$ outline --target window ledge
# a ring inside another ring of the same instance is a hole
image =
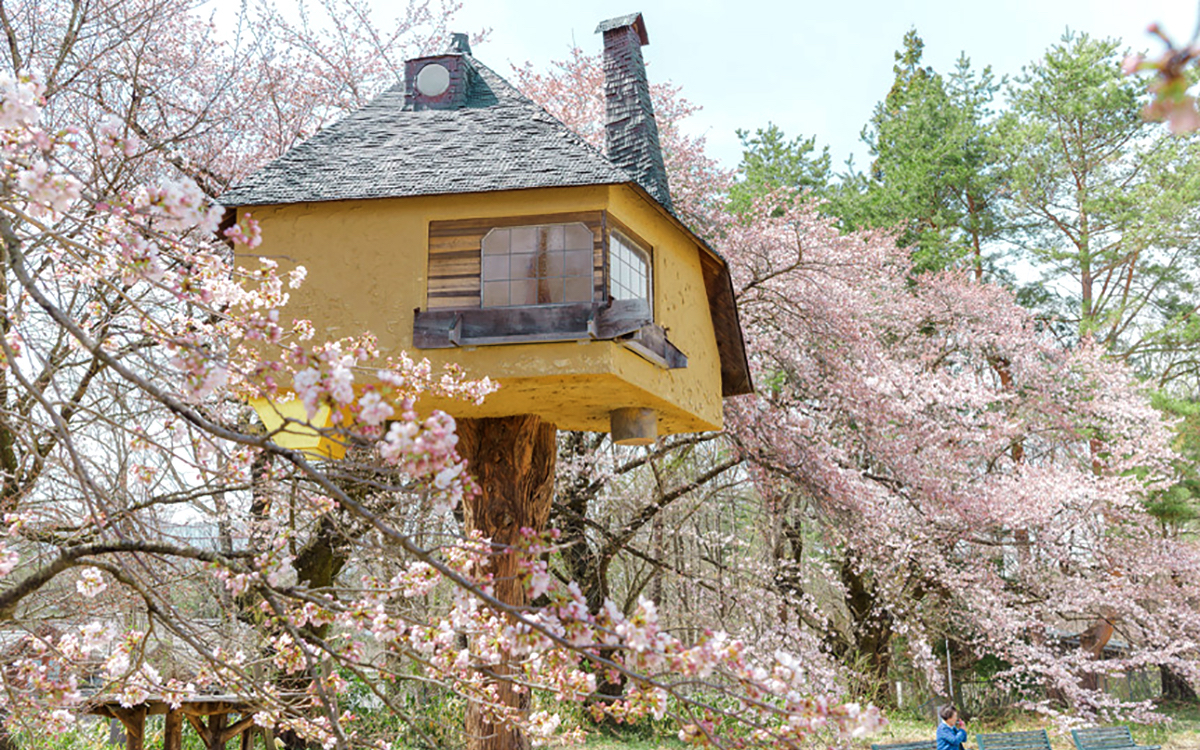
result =
[[[604,306],[592,303],[516,306],[512,307],[415,310],[413,343],[416,348],[426,349],[568,341],[607,340],[617,341],[644,358],[666,369],[678,369],[687,367],[687,357],[667,340],[665,331],[653,322],[648,303],[642,300],[618,300]]]

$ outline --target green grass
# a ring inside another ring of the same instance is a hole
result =
[[[1152,726],[1129,725],[1135,740],[1142,745],[1160,745],[1163,750],[1200,750],[1200,704],[1165,707],[1162,711],[1171,721]],[[685,747],[666,726],[662,725],[629,727],[620,730],[600,729],[590,726],[585,750],[681,750]],[[17,731],[18,746],[24,750],[111,750],[104,742],[108,735],[107,722],[97,722],[57,735],[30,735]],[[1027,713],[1013,712],[1007,715],[970,722],[967,748],[977,747],[972,737],[978,733],[1024,731],[1045,728],[1049,731],[1053,750],[1075,750],[1069,732],[1059,732],[1047,718]],[[891,718],[889,726],[878,734],[852,742],[854,750],[866,750],[872,743],[885,744],[932,739],[935,727],[932,721],[916,718],[906,713]],[[152,721],[147,726],[146,749],[161,748],[161,721]],[[203,750],[198,737],[188,728],[184,730],[184,750]],[[234,740],[228,745],[233,750],[239,747]]]
[[[1200,705],[1165,706],[1161,710],[1171,721],[1151,726],[1129,725],[1136,742],[1145,745],[1160,745],[1163,750],[1200,750]],[[1075,746],[1069,732],[1061,732],[1046,718],[1032,714],[1014,712],[1004,716],[969,723],[967,747],[977,747],[972,738],[976,733],[996,733],[1047,729],[1053,750],[1074,750]],[[868,748],[872,743],[885,744],[917,741],[933,738],[936,726],[932,721],[915,719],[908,715],[889,717],[890,725],[880,733],[854,743],[855,748]]]
[[[630,738],[596,733],[589,736],[585,746],[586,750],[676,750],[687,746],[674,738]]]
[[[1200,746],[1200,705],[1181,705],[1163,708],[1163,712],[1173,719],[1170,723],[1156,726],[1130,727],[1136,741],[1142,744],[1161,745],[1164,750],[1197,750]]]

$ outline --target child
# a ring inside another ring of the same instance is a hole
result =
[[[947,704],[939,710],[939,723],[937,728],[936,737],[937,750],[963,750],[963,745],[967,738],[964,722],[958,717],[957,710],[953,704]]]

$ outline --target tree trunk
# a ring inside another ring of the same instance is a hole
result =
[[[890,701],[892,697],[889,675],[891,660],[892,617],[888,611],[878,606],[873,584],[867,577],[855,570],[854,559],[848,556],[841,563],[841,578],[846,590],[846,604],[851,620],[851,636],[855,642],[851,653],[859,662],[865,684],[852,687],[852,691],[861,696],[878,701]]]
[[[489,562],[496,597],[510,606],[525,606],[528,602],[519,578],[518,556],[503,551],[521,540],[521,528],[545,529],[553,496],[556,456],[556,428],[533,414],[512,417],[458,420],[459,452],[469,463],[468,469],[483,491],[463,504],[465,527],[468,532],[478,531],[491,540],[497,552]],[[479,704],[470,703],[467,710],[466,729],[468,750],[523,750],[529,747],[529,740],[520,730],[497,723]],[[496,685],[501,702],[524,712],[529,708],[528,692],[517,693],[508,682],[500,679]],[[506,668],[501,664],[495,671],[503,676]]]
[[[1102,660],[1103,650],[1115,632],[1113,625],[1107,618],[1100,617],[1086,630],[1080,634],[1080,648],[1095,661]],[[1101,690],[1101,685],[1097,672],[1086,671],[1081,677],[1080,682],[1081,687],[1088,690]]]
[[[1162,664],[1160,668],[1162,691],[1162,699],[1166,701],[1196,704],[1200,702],[1196,690],[1183,676],[1176,672],[1168,665]]]

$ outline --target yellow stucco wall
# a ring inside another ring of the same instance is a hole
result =
[[[253,253],[279,260],[283,271],[298,263],[308,268],[307,282],[293,294],[283,318],[311,318],[320,338],[340,338],[369,330],[377,336],[382,353],[393,355],[404,349],[414,357],[427,357],[435,367],[450,362],[458,362],[471,376],[497,378],[503,387],[481,407],[427,398],[422,408],[441,408],[461,418],[534,413],[564,429],[607,431],[609,411],[622,407],[649,407],[658,410],[660,434],[720,429],[722,420],[719,360],[699,260],[699,250],[689,237],[626,185],[567,188],[242,208],[261,222],[264,243]],[[428,226],[430,221],[542,214],[605,209],[653,246],[656,323],[667,329],[669,340],[689,357],[688,368],[666,371],[611,341],[568,342],[421,350],[412,348],[413,311],[426,300]]]

